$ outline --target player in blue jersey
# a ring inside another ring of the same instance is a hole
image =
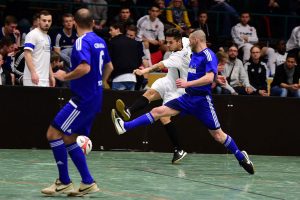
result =
[[[207,128],[216,141],[222,144],[232,153],[233,153],[240,164],[249,174],[254,174],[254,167],[247,154],[245,151],[240,151],[232,138],[223,132],[221,128],[213,105],[211,93],[211,85],[217,75],[217,66],[218,62],[216,56],[206,45],[206,40],[205,33],[201,30],[191,33],[189,39],[191,48],[193,52],[188,71],[188,76],[187,80],[181,79],[176,79],[176,84],[178,88],[185,88],[186,93],[180,97],[170,101],[164,105],[153,109],[149,112],[131,121],[125,122],[119,117],[114,109],[111,111],[112,119],[118,134],[122,134],[127,131],[136,127],[153,123],[161,117],[174,116],[181,112],[187,114],[193,115],[203,123]]]
[[[70,196],[82,196],[89,193],[99,192],[98,187],[90,173],[87,165],[86,158],[81,149],[76,142],[77,135],[82,135],[89,136],[92,123],[97,113],[101,112],[102,100],[102,79],[106,81],[113,68],[108,53],[107,47],[103,39],[99,37],[92,31],[93,23],[92,15],[88,9],[79,9],[75,15],[75,20],[77,32],[79,36],[75,43],[72,50],[71,63],[71,72],[67,73],[63,71],[56,72],[55,77],[62,81],[66,80],[70,80],[70,87],[73,95],[71,99],[58,113],[49,127],[47,133],[47,138],[52,149],[59,173],[59,177],[54,184],[49,187],[42,190],[41,192],[48,195],[54,195],[62,193],[66,193]],[[68,169],[68,153],[80,173],[82,180],[78,189],[74,191],[74,186],[69,176]]]

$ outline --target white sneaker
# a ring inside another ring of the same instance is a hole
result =
[[[41,190],[42,193],[48,195],[56,195],[64,193],[65,194],[69,194],[69,193],[74,191],[74,186],[72,182],[68,183],[70,184],[64,185],[58,178],[55,182],[55,183],[48,187]]]
[[[93,184],[87,184],[81,183],[79,188],[75,191],[69,193],[68,196],[79,197],[83,196],[87,194],[96,193],[94,192],[99,192],[100,190],[95,182],[91,183]]]
[[[125,106],[124,102],[120,99],[119,98],[116,102],[116,108],[119,113],[121,113],[122,116],[125,121],[126,121],[130,120],[131,114],[129,110],[125,108],[127,107]]]
[[[115,109],[112,109],[111,114],[112,120],[115,127],[117,133],[120,135],[126,132],[125,128],[124,127],[124,122],[118,115]]]

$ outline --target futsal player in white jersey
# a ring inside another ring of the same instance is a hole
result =
[[[26,36],[25,41],[24,47],[25,65],[23,81],[23,86],[39,86],[44,87],[55,86],[55,81],[50,63],[51,39],[47,33],[52,23],[52,15],[47,11],[45,10],[40,12],[38,20],[38,27],[29,32]]]
[[[191,54],[191,50],[189,46],[189,38],[182,38],[181,33],[176,28],[171,28],[165,32],[167,45],[170,51],[173,51],[169,58],[158,63],[148,68],[142,69],[143,70],[137,69],[133,72],[138,75],[143,75],[150,72],[166,67],[168,68],[168,72],[166,76],[157,80],[152,84],[151,88],[146,91],[142,96],[133,103],[130,107],[126,108],[124,103],[120,98],[116,102],[116,108],[121,114],[125,120],[129,120],[132,113],[144,108],[152,101],[163,99],[163,104],[180,96],[185,93],[184,88],[177,88],[175,83],[176,79],[180,78],[187,79],[187,72]],[[172,163],[176,163],[180,161],[186,154],[186,153],[181,147],[179,143],[176,129],[173,123],[170,119],[170,117],[164,117],[160,119],[163,124],[170,139],[173,144],[174,149],[174,153]]]

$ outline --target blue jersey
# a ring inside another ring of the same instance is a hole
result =
[[[208,48],[205,49],[198,53],[193,52],[192,57],[189,65],[187,81],[191,81],[196,80],[202,77],[208,72],[213,72],[216,76],[217,72],[217,68],[218,62],[216,56],[214,52]],[[186,93],[192,95],[202,95],[211,94],[211,84],[201,86],[197,86],[186,88]]]
[[[82,105],[92,103],[94,99],[95,102],[99,96],[102,97],[102,77],[103,67],[106,63],[110,62],[110,59],[105,41],[93,32],[88,32],[82,36],[77,39],[73,47],[71,57],[71,72],[79,65],[84,62],[90,65],[90,72],[78,79],[70,80],[70,86],[73,96],[73,100],[77,103]],[[101,103],[98,99],[99,103]]]

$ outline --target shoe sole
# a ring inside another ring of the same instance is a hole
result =
[[[183,156],[176,160],[172,162],[172,164],[176,164],[180,162],[187,154],[187,153],[186,151],[183,155]]]
[[[42,189],[41,193],[49,196],[53,196],[63,194],[68,194],[72,192],[74,192],[74,187],[72,186],[70,186],[66,188],[65,189],[58,192],[55,191],[54,193],[52,192],[50,192],[44,191]],[[71,187],[73,188],[70,188]]]
[[[112,121],[113,123],[117,134],[120,135],[124,133],[125,132],[119,132],[119,131],[116,124],[116,117],[114,117],[118,114],[116,114],[116,110],[114,109],[112,109],[111,114]]]
[[[117,111],[121,114],[124,120],[126,121],[130,120],[130,115],[129,117],[125,111],[125,106],[124,102],[120,99],[119,98],[116,102],[116,107]]]

